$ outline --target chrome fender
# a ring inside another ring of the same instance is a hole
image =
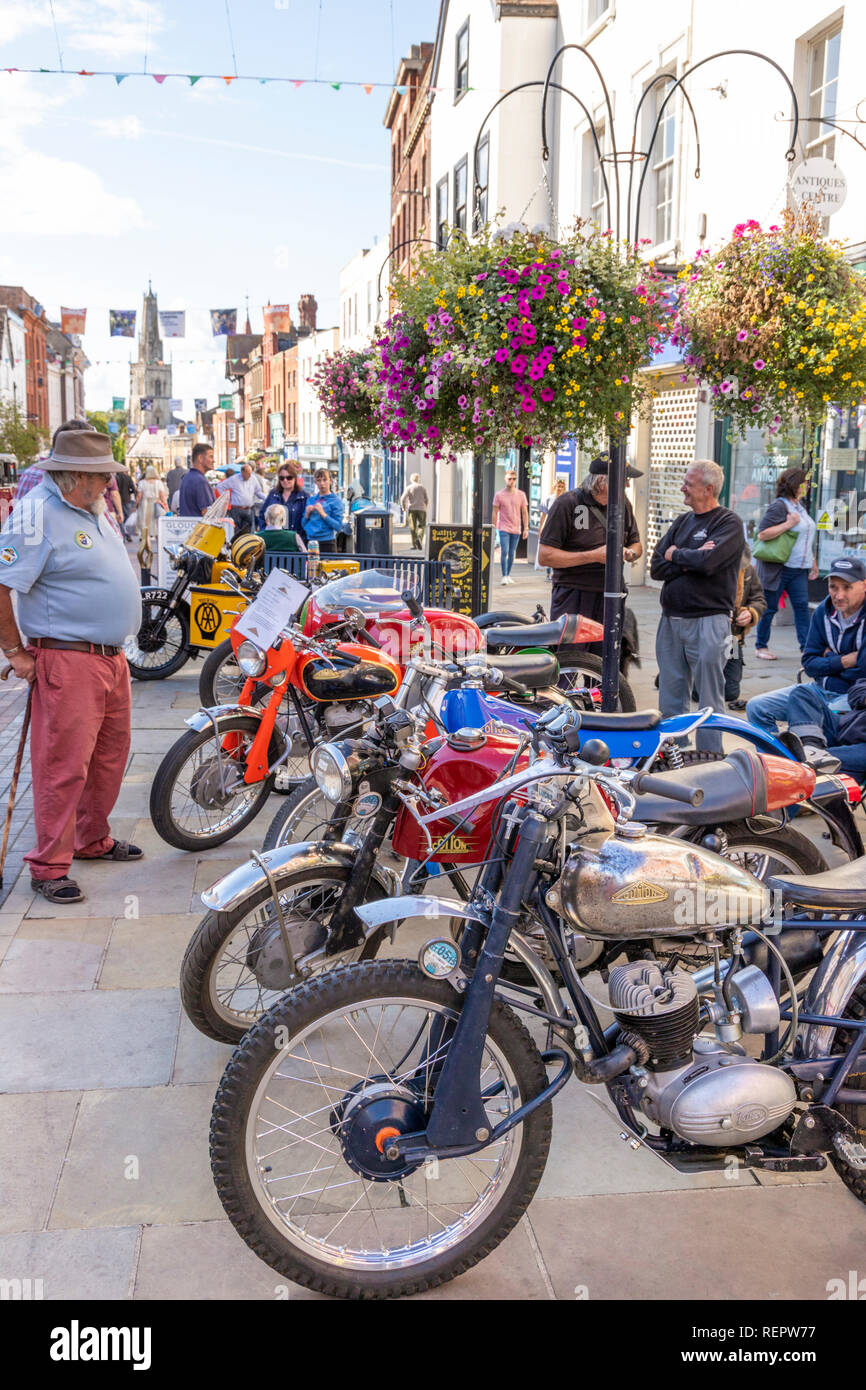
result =
[[[454,917],[485,923],[484,917],[461,902],[429,895],[407,895],[360,906],[355,910],[367,929],[377,928],[385,923],[413,917],[423,917],[433,922],[441,920],[447,921]],[[551,974],[525,938],[518,931],[512,931],[509,940],[509,948],[530,972],[538,985],[548,1011],[559,1016],[563,1013],[562,999]]]
[[[186,718],[184,722],[187,726],[196,731],[202,731],[213,727],[214,719],[218,724],[224,719],[240,715],[251,716],[261,723],[266,709],[260,705],[255,707],[239,704],[234,705],[221,705],[207,709],[203,708]],[[275,727],[275,733],[279,731]]]
[[[259,857],[279,884],[282,877],[300,870],[315,870],[352,865],[357,853],[356,847],[340,842],[326,845],[321,842],[299,842],[262,853]],[[217,911],[231,911],[249,895],[268,882],[267,875],[259,863],[252,859],[241,864],[203,891],[200,896],[205,907]],[[372,879],[393,899],[400,891],[400,879],[392,870],[377,864],[372,871]],[[363,917],[364,908],[358,908],[358,915]]]
[[[852,993],[866,974],[866,940],[862,934],[844,932],[844,922],[840,922],[840,931],[826,951],[823,961],[816,971],[805,999],[804,1011],[808,1013],[841,1016]],[[836,1029],[833,1025],[804,1024],[798,1027],[799,1055],[805,1059],[828,1056]]]

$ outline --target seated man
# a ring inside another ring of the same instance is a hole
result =
[[[287,528],[287,508],[279,503],[273,503],[265,509],[265,528],[261,534],[264,541],[267,552],[304,552],[306,548],[303,542],[296,532]]]
[[[803,667],[814,683],[806,688],[814,692],[816,699],[828,707],[839,704],[856,682],[866,677],[866,563],[857,556],[840,556],[832,562],[828,579],[828,596],[813,613],[803,654]],[[750,722],[772,734],[776,734],[779,720],[790,721],[789,702],[791,695],[805,687],[793,685],[762,696],[753,697],[746,706],[746,716]]]
[[[789,729],[799,737],[803,745],[807,761],[818,768],[829,758],[839,760],[841,771],[861,782],[866,781],[866,679],[860,679],[852,686],[847,696],[849,711],[836,711],[827,702],[823,692],[815,685],[794,686],[788,702]]]

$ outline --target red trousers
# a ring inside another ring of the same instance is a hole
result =
[[[57,879],[68,874],[73,858],[97,858],[111,848],[108,818],[119,792],[130,748],[131,689],[127,661],[122,653],[112,657],[65,650],[40,648],[32,650],[37,665],[32,698],[30,741],[34,809],[37,847],[25,856],[34,879]]]

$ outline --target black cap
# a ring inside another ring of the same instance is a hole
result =
[[[607,476],[609,469],[609,458],[605,456],[599,456],[592,460],[589,469],[589,475],[594,476]],[[642,471],[636,469],[630,465],[626,465],[626,478],[631,479],[643,476]]]
[[[830,567],[829,576],[835,576],[849,583],[866,581],[866,564],[860,557],[843,555],[833,560]]]

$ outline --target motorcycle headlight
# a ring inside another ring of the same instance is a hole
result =
[[[253,678],[262,674],[266,667],[267,661],[265,654],[252,641],[244,640],[237,649],[236,658],[241,671],[247,676]]]
[[[169,557],[169,562],[172,569],[178,569],[182,567],[180,563],[182,551],[183,547],[178,544],[168,544],[164,548]]]
[[[310,768],[319,788],[328,799],[335,804],[347,798],[352,790],[352,774],[346,757],[336,745],[324,743],[316,746],[310,756]]]

